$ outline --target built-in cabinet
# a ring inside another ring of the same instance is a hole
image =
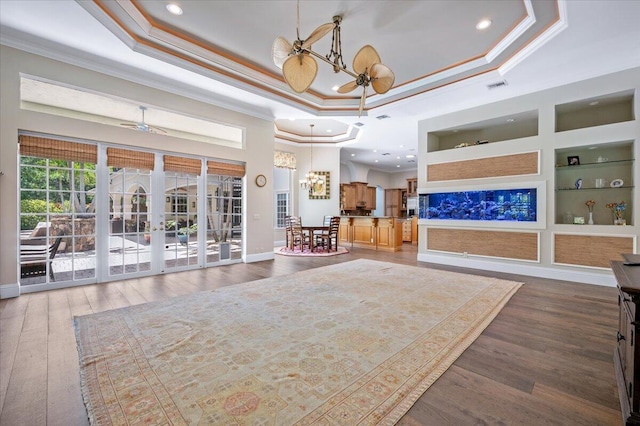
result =
[[[366,187],[366,197],[365,209],[368,210],[375,210],[376,208],[376,188],[374,187],[368,187],[370,186]]]
[[[340,195],[341,210],[345,212],[356,211],[368,211],[375,210],[376,206],[376,187],[368,187],[367,183],[357,182],[352,182],[348,184],[340,184]]]
[[[416,197],[417,195],[417,178],[410,178],[408,179],[407,180],[407,196],[410,197]]]
[[[397,219],[393,217],[350,216],[349,216],[343,216],[341,219],[338,239],[341,246],[366,248],[385,251],[399,251],[402,247],[402,223]]]
[[[633,152],[633,142],[625,141],[581,147],[560,149],[556,150],[555,186],[556,203],[555,220],[557,224],[583,224],[614,225],[617,210],[619,218],[618,224],[633,225],[633,194],[634,184],[633,175],[635,162]]]
[[[403,198],[402,189],[385,189],[385,216],[396,217],[401,217],[401,211]]]
[[[612,281],[607,273],[610,247],[638,252],[637,181],[639,177],[637,162],[639,137],[638,102],[635,94],[640,86],[637,72],[623,77],[631,89],[582,97],[584,85],[556,89],[498,102],[490,107],[480,107],[429,119],[419,122],[419,132],[426,136],[420,148],[426,174],[418,183],[420,200],[420,238],[425,237],[424,244],[420,244],[418,259],[426,261],[459,262],[460,258],[477,256],[464,244],[475,231],[492,232],[503,237],[518,233],[531,235],[533,251],[524,259],[518,259],[516,251],[496,254],[478,253],[477,262],[492,256],[498,263],[504,258],[530,262],[528,271],[535,273],[535,264],[548,268],[555,268],[569,280],[575,277],[566,271],[567,266],[591,269],[580,276],[586,282],[603,283]],[[428,217],[428,195],[450,188],[451,192],[518,188],[519,183],[537,188],[536,222],[465,220],[440,220]],[[617,209],[624,220],[617,223],[627,226],[614,226],[616,205],[624,205],[624,211]],[[603,86],[594,79],[589,90],[594,93]],[[612,78],[611,83],[624,84],[622,79]],[[479,117],[480,121],[470,122],[468,117]],[[479,239],[472,243],[482,247]],[[553,98],[564,100],[552,103]],[[590,215],[594,226],[589,225]]]
[[[341,204],[340,208],[344,211],[351,211],[356,210],[356,189],[354,185],[348,184],[340,184],[341,192]]]

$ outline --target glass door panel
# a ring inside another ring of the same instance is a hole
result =
[[[199,249],[198,236],[198,182],[200,178],[198,175],[181,172],[166,171],[164,179],[165,184],[164,193],[165,200],[164,217],[164,261],[165,271],[192,266],[197,266]]]
[[[135,275],[151,271],[151,245],[149,225],[150,217],[149,207],[152,201],[151,182],[151,170],[109,167],[110,184],[109,191],[109,203],[110,207],[109,222],[109,270],[108,274],[110,279],[127,275]]]
[[[206,187],[207,199],[206,205],[207,213],[206,264],[212,264],[222,261],[237,260],[242,260],[242,178],[222,175],[208,174]]]
[[[20,284],[26,286],[75,281],[95,282],[96,272],[96,254],[95,205],[96,163],[69,160],[44,158],[20,155]],[[64,156],[60,152],[52,150],[54,155]]]

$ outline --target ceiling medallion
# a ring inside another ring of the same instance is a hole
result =
[[[376,93],[383,94],[390,90],[394,83],[395,76],[391,69],[382,63],[377,51],[370,45],[366,45],[359,50],[354,58],[352,67],[353,71],[348,70],[342,59],[340,27],[342,16],[333,16],[333,22],[320,25],[304,40],[300,38],[299,27],[299,0],[297,6],[297,21],[296,34],[297,38],[292,45],[283,37],[277,37],[272,46],[272,57],[276,66],[282,70],[284,78],[291,89],[298,93],[303,93],[310,87],[317,75],[318,67],[315,57],[332,66],[335,73],[344,72],[353,77],[354,81],[344,84],[337,89],[338,93],[349,93],[361,85],[363,89],[359,106],[359,117],[363,112],[367,89],[370,84]],[[333,32],[331,50],[325,57],[312,50],[312,44],[318,41],[330,32]]]

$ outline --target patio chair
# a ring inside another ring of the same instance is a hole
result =
[[[64,235],[55,236],[55,241],[51,244],[40,245],[34,244],[24,244],[24,239],[20,247],[20,256],[21,278],[28,278],[46,275],[47,271],[47,263],[51,261],[55,256]],[[49,274],[52,281],[55,280],[52,268],[50,264],[49,269]]]

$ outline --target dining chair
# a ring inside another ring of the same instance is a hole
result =
[[[323,247],[327,251],[337,251],[338,245],[338,237],[340,221],[340,216],[333,216],[330,220],[328,233],[322,234],[318,236],[318,246]]]
[[[291,250],[293,249],[292,227],[292,216],[285,216],[285,220],[284,221],[285,225],[285,229],[286,247]]]
[[[323,224],[322,226],[328,228],[325,230],[318,230],[314,231],[313,238],[314,243],[316,247],[321,243],[321,239],[319,237],[322,235],[327,235],[329,231],[328,227],[329,228],[332,216],[330,215],[325,215],[323,219]]]
[[[310,251],[311,247],[311,236],[307,233],[303,231],[302,227],[301,218],[297,216],[291,216],[291,248],[294,250],[299,249],[300,251],[304,251],[305,247]]]

